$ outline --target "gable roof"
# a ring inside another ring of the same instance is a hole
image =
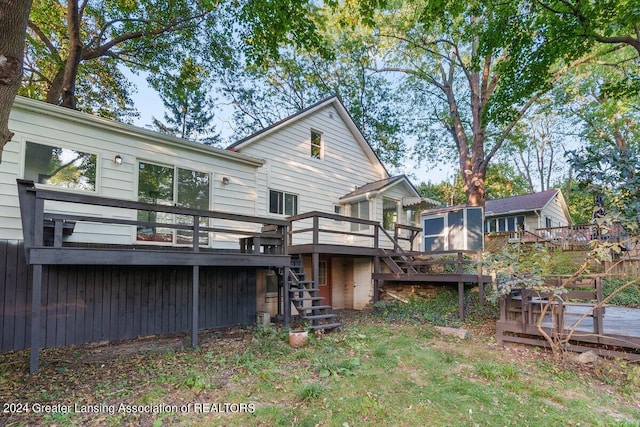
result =
[[[269,126],[228,146],[227,149],[233,151],[240,151],[245,147],[258,141],[264,137],[281,129],[330,105],[334,107],[341,118],[355,139],[371,162],[375,164],[385,176],[389,176],[388,171],[362,133],[341,100],[339,96],[331,96],[312,105],[288,117],[276,122]]]
[[[492,200],[485,201],[485,217],[501,215],[534,211],[544,208],[556,195],[561,194],[559,189],[553,189],[535,193],[533,193]],[[566,204],[562,209],[566,211]]]
[[[341,197],[339,201],[346,202],[361,199],[362,197],[367,195],[371,196],[389,190],[390,188],[403,182],[408,186],[413,195],[410,197],[403,197],[403,206],[437,206],[438,202],[430,199],[421,197],[415,187],[405,174],[392,177],[368,183]]]

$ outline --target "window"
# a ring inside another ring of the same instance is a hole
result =
[[[394,230],[396,224],[398,219],[398,204],[396,200],[385,198],[383,198],[383,226],[385,230]]]
[[[209,188],[209,174],[175,167],[158,165],[145,162],[139,162],[138,179],[138,200],[145,202],[163,205],[171,205],[208,210],[210,205]],[[137,240],[185,244],[193,244],[193,232],[189,230],[177,230],[170,228],[164,228],[155,224],[146,224],[138,227]],[[193,225],[193,218],[189,216],[149,211],[138,211],[138,220],[153,223],[174,223],[184,225]],[[208,245],[208,232],[201,232],[198,238],[201,245]],[[208,226],[208,218],[200,218],[200,226]]]
[[[350,217],[354,218],[364,219],[369,220],[369,200],[363,200],[358,202],[354,202],[350,204],[351,213]],[[368,225],[365,224],[351,223],[351,230],[354,231],[364,230],[368,228]]]
[[[310,153],[312,158],[322,159],[322,133],[312,130],[311,129],[310,146]]]
[[[269,197],[269,213],[284,215],[288,216],[297,215],[298,211],[298,196],[296,195],[274,190],[270,190]]]
[[[425,251],[440,251],[445,249],[445,240],[444,236],[445,228],[445,219],[443,215],[438,217],[426,218],[424,221],[424,236],[423,238]]]
[[[547,217],[545,217],[545,227],[547,228],[551,228],[552,226],[552,222],[551,218]]]
[[[37,183],[49,185],[67,189],[95,191],[96,187],[97,156],[94,154],[82,152],[71,149],[35,143],[27,141],[25,152],[25,162],[24,179],[31,180]]]
[[[507,232],[524,231],[524,226],[525,218],[522,214],[518,216],[516,216],[497,218],[490,218],[485,221],[485,232]]]
[[[268,270],[267,269],[265,277],[266,281],[265,287],[266,285],[266,294],[277,294],[278,290],[278,277],[275,271],[273,270]]]
[[[419,225],[419,211],[416,209],[411,208],[407,208],[405,211],[406,215],[406,223],[409,225],[415,226]]]
[[[317,281],[319,286],[326,286],[328,283],[328,265],[327,261],[319,261],[318,268],[318,277]]]

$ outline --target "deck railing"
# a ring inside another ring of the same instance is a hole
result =
[[[162,243],[154,246],[161,250],[168,247],[196,252],[204,248],[214,247],[216,242],[213,236],[229,244],[233,244],[238,252],[244,247],[246,252],[260,253],[261,247],[268,245],[270,254],[286,255],[288,249],[285,245],[288,223],[284,220],[167,205],[162,205],[37,188],[31,181],[18,180],[18,189],[25,245],[26,248],[54,246],[62,248],[65,238],[73,234],[81,224],[89,224],[83,234],[90,238],[85,243],[98,245],[102,243],[99,234],[89,231],[101,225],[127,226],[132,232],[129,236],[129,247],[133,243],[148,246],[154,243]],[[162,214],[162,221],[148,221],[137,219],[139,212]],[[50,203],[64,204],[64,208],[73,212],[62,213],[61,205],[54,209],[45,207]],[[100,216],[99,212],[115,207],[114,215]],[[44,239],[47,231],[51,234],[50,239]],[[77,212],[96,212],[96,214],[81,214]]]
[[[515,241],[529,243],[533,242],[542,243],[564,248],[572,248],[588,246],[592,240],[623,241],[627,235],[623,227],[619,224],[615,224],[606,230],[593,224],[582,224],[569,226],[538,228],[532,231],[522,230],[507,232],[509,236],[509,241]],[[500,231],[498,234],[504,233]]]
[[[293,246],[306,244],[319,245],[354,246],[373,250],[384,249],[392,249],[400,251],[412,251],[415,241],[421,232],[418,227],[396,224],[393,233],[383,228],[380,223],[376,221],[356,218],[335,214],[316,211],[310,212],[290,217],[288,230],[289,234],[288,242],[289,246]],[[401,230],[409,230],[409,235],[404,237]]]

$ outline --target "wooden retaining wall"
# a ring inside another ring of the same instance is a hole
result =
[[[190,331],[191,283],[192,268],[188,267],[90,266],[44,266],[42,300],[43,344],[45,348],[99,341],[132,338],[140,336]],[[255,268],[202,267],[200,271],[199,302],[199,328],[206,328],[252,324],[256,318],[256,272]],[[25,261],[22,241],[0,240],[0,352],[29,348],[30,343],[31,278]]]

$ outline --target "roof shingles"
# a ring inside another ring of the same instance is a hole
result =
[[[487,200],[485,204],[485,216],[494,216],[517,212],[522,212],[538,210],[543,208],[552,198],[556,196],[559,191],[557,188],[545,191],[493,200]]]

